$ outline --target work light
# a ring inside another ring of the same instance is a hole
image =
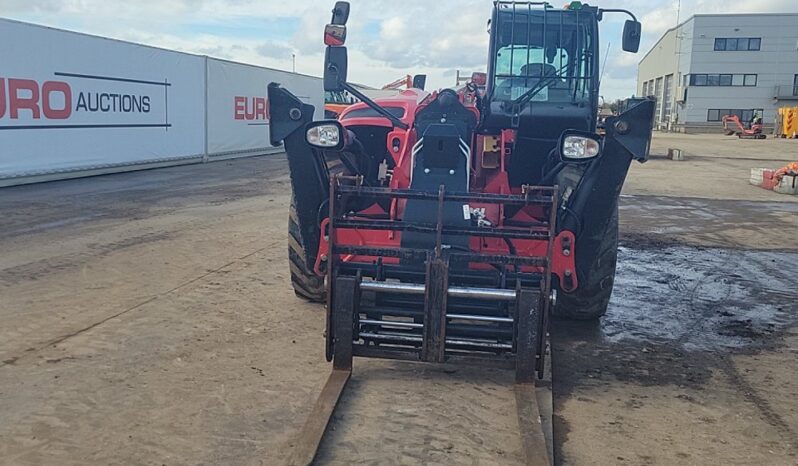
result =
[[[310,145],[320,149],[339,150],[345,146],[346,138],[346,133],[340,123],[336,121],[320,121],[309,124],[306,130],[306,140]]]
[[[577,162],[590,160],[598,156],[601,151],[601,144],[595,135],[585,133],[577,134],[566,134],[562,137],[560,145],[560,154],[563,161],[568,161]]]

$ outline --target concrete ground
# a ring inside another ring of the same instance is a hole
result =
[[[749,181],[751,168],[779,168],[798,160],[798,145],[794,139],[769,139],[761,140],[741,139],[713,134],[686,135],[675,133],[657,133],[651,144],[651,160],[643,165],[635,164],[625,189],[627,193],[671,196],[753,201],[798,202],[798,196],[789,196],[762,189],[751,189],[744,186]],[[678,162],[678,167],[673,166],[674,162],[664,159],[668,148],[681,149],[686,157],[684,161]]]
[[[322,308],[296,299],[288,285],[285,226],[289,193],[286,163],[281,155],[1,189],[0,197],[0,465],[57,464],[275,464],[285,458],[287,442],[303,422],[330,369],[323,357]],[[558,322],[553,329],[556,448],[561,465],[798,464],[798,311],[795,272],[798,268],[797,199],[747,185],[749,167],[777,167],[798,158],[797,141],[744,141],[716,136],[655,135],[650,162],[634,166],[622,198],[620,264],[610,312],[598,326]],[[321,464],[520,464],[521,454],[511,388],[511,373],[356,359],[355,374],[320,453]],[[674,163],[660,157],[669,146],[684,149],[688,160]]]

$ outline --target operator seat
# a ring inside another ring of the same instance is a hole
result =
[[[530,63],[522,66],[520,71],[522,76],[526,76],[529,78],[513,78],[522,80],[519,84],[513,83],[517,86],[529,88],[536,86],[543,78],[556,75],[556,69],[553,65],[541,63]]]
[[[519,95],[527,90],[537,86],[542,79],[556,75],[556,68],[552,65],[541,63],[529,63],[522,66],[519,75],[514,77],[505,79],[497,84],[497,90],[499,95],[508,100],[514,95]]]

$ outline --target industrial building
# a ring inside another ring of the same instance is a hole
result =
[[[639,63],[636,94],[657,97],[655,129],[685,132],[713,132],[719,129],[724,115],[737,114],[743,122],[748,123],[756,116],[761,116],[767,130],[772,128],[780,107],[798,106],[798,14],[704,14],[693,16],[665,33]]]

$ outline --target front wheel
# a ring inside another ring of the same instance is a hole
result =
[[[289,214],[288,229],[288,251],[291,282],[293,288],[297,296],[312,302],[324,302],[326,298],[325,278],[315,274],[313,270],[313,264],[306,264],[305,246],[302,242],[295,204],[292,197]]]
[[[617,261],[618,245],[618,212],[617,206],[608,224],[607,228],[600,246],[600,252],[588,271],[580,276],[579,287],[573,293],[568,293],[558,290],[557,301],[553,311],[554,316],[571,320],[596,320],[606,314],[613,287]]]

